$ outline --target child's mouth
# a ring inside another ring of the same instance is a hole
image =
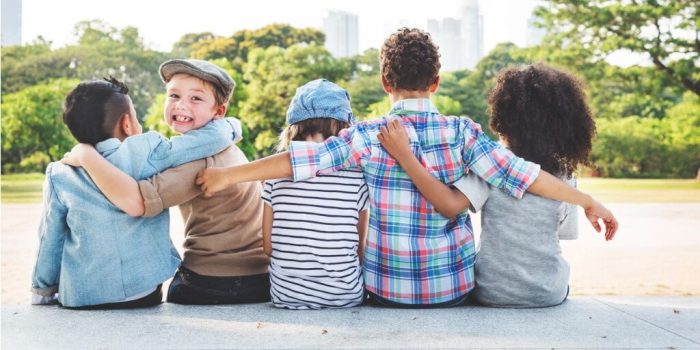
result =
[[[192,121],[193,119],[189,117],[185,116],[176,115],[172,117],[174,121],[180,123],[188,123]]]

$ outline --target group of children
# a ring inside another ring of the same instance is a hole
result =
[[[600,231],[599,218],[605,222],[605,239],[612,239],[618,227],[614,216],[597,201],[573,188],[573,170],[588,159],[595,127],[580,84],[571,75],[540,65],[506,70],[500,74],[490,102],[492,129],[499,134],[501,143],[494,142],[470,119],[441,115],[429,98],[440,86],[438,50],[426,32],[404,28],[389,36],[381,50],[381,80],[394,106],[387,116],[355,123],[347,91],[321,78],[298,88],[287,112],[288,127],[281,133],[278,154],[249,163],[235,143],[242,136],[238,120],[224,117],[235,83],[223,69],[200,60],[171,60],[162,64],[159,71],[168,93],[163,116],[170,127],[183,135],[168,140],[153,132],[142,134],[126,86],[115,80],[83,82],[66,97],[64,121],[79,143],[61,162],[49,164],[44,188],[45,210],[40,228],[41,240],[32,282],[33,304],[58,302],[68,308],[114,308],[151,306],[162,302],[161,283],[173,276],[166,301],[184,304],[222,304],[272,301],[274,306],[293,310],[356,306],[368,301],[387,307],[447,307],[471,302],[504,307],[539,307],[560,304],[568,294],[568,266],[561,256],[558,240],[576,237],[576,205],[581,206],[596,230]],[[179,205],[185,224],[184,256],[181,262],[169,238],[168,207]],[[482,212],[482,247],[477,255],[468,209]]]

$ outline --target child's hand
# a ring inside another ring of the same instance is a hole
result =
[[[82,167],[82,161],[88,153],[93,152],[97,152],[93,146],[88,144],[79,143],[69,152],[65,153],[63,158],[61,160],[62,163],[75,167]]]
[[[407,134],[399,119],[393,119],[387,123],[387,127],[381,127],[380,132],[377,137],[381,144],[391,156],[395,158],[399,162],[407,157],[413,157],[413,155],[409,143],[409,139]]]
[[[201,189],[205,197],[211,197],[215,193],[220,191],[226,188],[232,184],[229,180],[229,177],[226,172],[226,168],[208,168],[200,171],[197,176],[196,180],[196,184],[201,186]]]
[[[605,225],[605,236],[606,240],[612,240],[618,228],[618,223],[613,214],[606,208],[602,204],[595,200],[593,200],[591,205],[584,207],[584,211],[587,218],[591,223],[594,228],[597,232],[601,232],[601,227],[598,221],[600,219],[602,219]]]

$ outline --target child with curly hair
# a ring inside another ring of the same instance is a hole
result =
[[[454,209],[462,211],[471,205],[471,210],[482,212],[481,249],[477,255],[475,269],[477,284],[474,297],[479,304],[498,307],[545,307],[561,304],[568,295],[569,264],[562,258],[559,239],[575,239],[577,235],[577,212],[573,205],[541,197],[535,194],[526,194],[519,201],[480,179],[473,173],[455,182],[452,190],[431,176],[412,154],[405,130],[397,121],[393,121],[382,130],[378,140],[396,159],[411,177],[423,195],[439,209],[448,201]],[[516,155],[540,164],[542,169],[555,175],[572,186],[576,186],[573,174],[579,164],[587,164],[595,131],[595,125],[580,82],[571,75],[543,65],[530,65],[523,68],[508,68],[498,75],[495,87],[489,99],[491,113],[490,128],[500,136],[500,141]],[[616,232],[607,230],[606,239],[611,240]]]

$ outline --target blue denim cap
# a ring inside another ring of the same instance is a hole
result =
[[[319,118],[330,118],[345,122],[352,124],[355,120],[350,105],[350,97],[347,91],[339,86],[325,79],[316,79],[298,88],[291,102],[287,112],[287,121],[289,126],[308,119]]]

